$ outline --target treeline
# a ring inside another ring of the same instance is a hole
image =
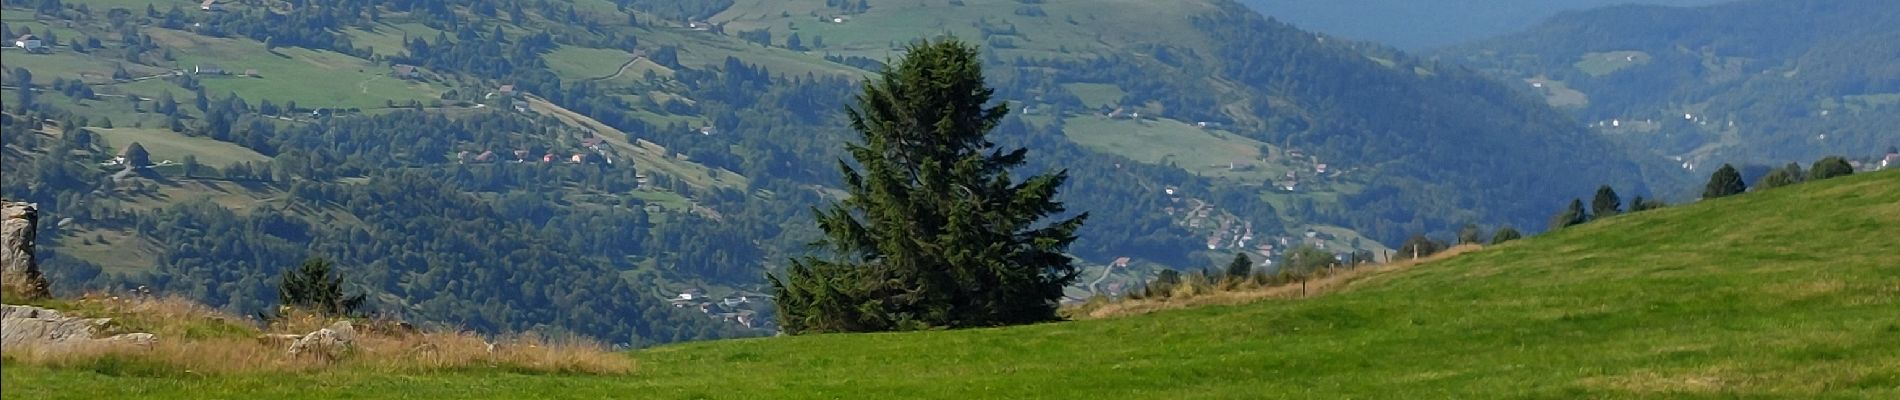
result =
[[[1814,162],[1805,172],[1799,163],[1791,163],[1779,168],[1771,169],[1761,175],[1752,187],[1746,183],[1741,171],[1726,163],[1712,173],[1701,194],[1702,201],[1738,195],[1754,190],[1764,190],[1851,175],[1856,171],[1844,157],[1830,156]],[[1553,231],[1621,214],[1639,212],[1668,207],[1666,203],[1658,199],[1637,196],[1629,203],[1626,211],[1621,198],[1612,187],[1605,185],[1598,188],[1587,207],[1581,198],[1573,199],[1565,209],[1552,217],[1549,226]],[[1900,150],[1889,147],[1888,154],[1900,154]]]

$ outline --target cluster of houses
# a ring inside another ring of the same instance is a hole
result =
[[[565,155],[548,152],[538,157],[533,156],[529,150],[513,150],[512,158],[505,161],[512,163],[530,163],[553,164],[557,163],[574,164],[600,164],[613,165],[613,160],[605,156],[605,151],[600,149],[602,143],[596,138],[584,139],[584,145],[594,152],[575,152],[571,154]],[[485,150],[479,153],[465,150],[457,153],[457,163],[462,164],[485,164],[501,162],[500,156],[491,150]]]
[[[1856,171],[1875,171],[1884,170],[1892,168],[1900,168],[1900,149],[1889,149],[1889,151],[1882,155],[1868,159],[1852,159],[1848,160],[1849,165]]]
[[[597,137],[589,137],[581,140],[581,145],[592,152],[582,151],[566,155],[547,152],[538,157],[533,156],[531,151],[524,149],[520,149],[512,151],[512,157],[504,161],[512,163],[531,163],[538,162],[544,164],[564,163],[569,164],[602,164],[613,165],[613,160],[606,155],[605,140]],[[457,153],[456,157],[458,164],[484,164],[502,162],[502,156],[491,150],[484,150],[479,153],[464,150]]]
[[[1118,107],[1113,110],[1103,115],[1110,119],[1121,120],[1119,119],[1141,120],[1141,113],[1137,111],[1129,111],[1122,107]]]
[[[1283,178],[1277,181],[1269,182],[1274,188],[1288,192],[1296,192],[1301,182],[1299,169],[1289,169]],[[1337,175],[1345,172],[1332,170],[1328,164],[1319,162],[1318,157],[1312,157],[1306,161],[1310,164],[1314,177],[1323,176],[1330,171]],[[1287,152],[1288,159],[1297,162],[1308,157],[1300,150],[1295,149]]]
[[[749,328],[762,328],[767,326],[767,321],[759,318],[758,313],[749,308],[756,304],[767,306],[772,296],[759,293],[740,291],[726,297],[715,299],[698,289],[689,289],[679,293],[668,302],[675,308],[696,308],[710,318],[737,324]]]

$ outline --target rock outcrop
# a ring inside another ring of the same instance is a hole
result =
[[[313,355],[334,359],[341,357],[350,349],[356,336],[356,331],[350,321],[345,320],[337,322],[329,326],[301,336],[292,343],[288,350],[289,354],[294,356]]]
[[[131,333],[102,338],[97,337],[98,331],[110,322],[110,318],[80,318],[67,316],[57,311],[33,306],[0,305],[0,347],[10,351],[28,348],[53,349],[66,346],[101,343],[149,346],[156,341],[156,337],[148,333]]]
[[[0,213],[0,270],[10,274],[18,274],[28,276],[38,276],[39,270],[34,258],[35,236],[39,217],[36,204],[30,203],[6,202],[0,205],[4,209]]]

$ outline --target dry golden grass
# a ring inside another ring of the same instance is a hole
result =
[[[0,272],[0,299],[4,299],[9,302],[23,302],[42,298],[46,292],[43,280],[18,272]]]
[[[1175,286],[1171,295],[1165,298],[1126,299],[1117,301],[1095,300],[1064,311],[1065,315],[1078,320],[1100,319],[1144,314],[1160,311],[1215,305],[1240,305],[1271,299],[1299,298],[1326,294],[1344,289],[1361,280],[1379,275],[1445,259],[1482,249],[1480,245],[1460,245],[1427,257],[1390,263],[1327,271],[1321,271],[1305,281],[1276,285],[1262,285],[1252,282],[1237,284],[1206,285],[1190,283]]]
[[[634,371],[634,360],[595,341],[578,338],[551,339],[533,335],[510,336],[491,342],[474,333],[429,331],[390,320],[352,320],[355,337],[349,348],[333,358],[328,354],[291,355],[286,351],[296,336],[332,325],[337,320],[295,311],[259,329],[242,318],[234,317],[182,298],[145,298],[90,295],[73,302],[48,304],[77,316],[114,318],[102,334],[145,332],[158,336],[154,343],[143,345],[100,340],[55,346],[6,348],[4,356],[11,361],[60,368],[100,369],[133,366],[161,374],[220,375],[267,372],[301,372],[340,369],[414,373],[435,371],[492,368],[521,372],[572,374],[625,375]]]

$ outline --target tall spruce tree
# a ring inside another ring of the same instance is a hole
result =
[[[1706,186],[1702,199],[1713,199],[1742,193],[1747,190],[1738,171],[1730,165],[1724,164],[1721,168],[1714,172]]]
[[[1065,171],[1037,175],[1018,181],[1010,171],[1024,163],[1025,149],[1002,149],[985,138],[1009,111],[1006,105],[990,104],[993,90],[985,85],[979,50],[958,40],[919,42],[879,78],[866,82],[855,107],[846,111],[862,142],[846,146],[857,166],[840,161],[849,197],[825,210],[815,210],[818,225],[827,235],[815,244],[820,253],[794,260],[783,275],[768,277],[777,296],[780,325],[786,333],[851,332],[1007,325],[1053,320],[1063,287],[1075,280],[1078,272],[1065,252],[1086,215],[1044,222],[1065,210],[1054,198],[1067,176]]]

